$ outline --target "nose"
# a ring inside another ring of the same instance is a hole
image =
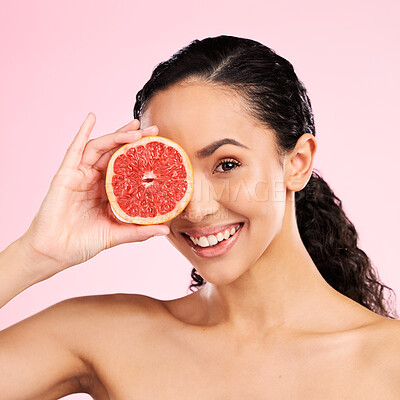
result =
[[[181,217],[190,221],[195,224],[203,220],[208,215],[216,214],[220,207],[212,182],[199,174],[194,174],[194,180],[192,197],[186,207],[181,213]]]

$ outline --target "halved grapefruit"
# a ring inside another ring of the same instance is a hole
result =
[[[189,158],[183,148],[170,139],[158,136],[145,136],[135,142],[124,145],[113,154],[108,164],[106,176],[106,191],[112,210],[117,218],[124,222],[147,225],[164,223],[180,214],[189,202],[193,191],[193,170]]]

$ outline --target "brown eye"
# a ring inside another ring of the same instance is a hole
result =
[[[222,171],[216,171],[219,172],[226,173],[240,166],[241,164],[241,163],[233,159],[228,159],[220,161],[216,167],[216,169],[221,166],[222,167]]]

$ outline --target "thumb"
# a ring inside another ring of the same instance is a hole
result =
[[[112,234],[113,240],[112,239],[113,245],[116,245],[125,243],[140,242],[148,239],[154,236],[161,236],[168,235],[170,231],[168,226],[164,225],[142,225],[128,224],[124,225],[118,224],[118,226],[114,226]]]

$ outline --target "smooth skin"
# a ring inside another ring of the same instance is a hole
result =
[[[197,269],[208,283],[201,290],[179,299],[164,301],[141,295],[123,294],[78,297],[60,302],[0,332],[0,393],[6,400],[55,399],[71,393],[85,392],[100,400],[193,399],[267,400],[400,399],[400,322],[379,316],[337,292],[324,281],[301,241],[296,223],[294,194],[306,186],[311,174],[317,143],[313,135],[304,132],[293,151],[284,158],[281,168],[274,148],[273,133],[250,117],[241,98],[232,92],[196,80],[175,85],[155,95],[144,111],[140,128],[156,126],[146,132],[139,129],[139,121],[133,121],[115,133],[87,142],[96,120],[90,113],[68,151],[39,211],[27,232],[0,254],[0,297],[2,306],[27,287],[94,256],[102,250],[123,243],[146,240],[157,232],[168,234],[167,238]],[[179,216],[159,226],[128,226],[116,220],[110,211],[101,185],[108,159],[116,148],[143,135],[157,133],[176,142],[186,150],[194,168],[194,192],[189,204]],[[234,222],[245,222],[238,239],[230,252],[215,258],[201,258],[190,249],[179,232]],[[206,158],[197,158],[197,152],[214,141],[227,137],[235,139],[248,148],[225,144]],[[241,166],[220,163],[228,160],[237,160]]]

